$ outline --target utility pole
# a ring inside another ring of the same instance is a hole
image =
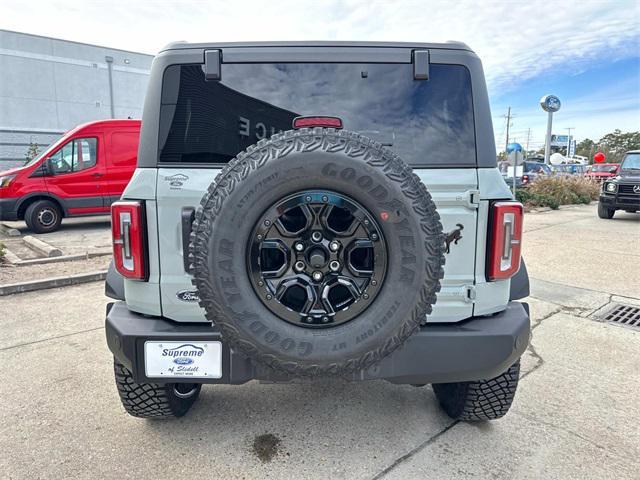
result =
[[[568,136],[567,145],[566,158],[569,158],[570,147],[571,143],[571,130],[573,130],[576,128],[574,127],[568,127],[564,128],[568,131]]]
[[[508,112],[506,117],[507,121],[506,128],[506,132],[505,151],[505,155],[508,155],[507,148],[508,150],[509,138],[509,133],[511,117],[511,108],[509,105],[508,110]]]
[[[529,158],[528,157],[529,146],[531,133],[531,128],[528,128],[527,133],[527,137],[525,151],[525,157]]]

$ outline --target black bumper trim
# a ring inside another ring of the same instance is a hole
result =
[[[634,196],[627,194],[601,194],[599,198],[599,202],[604,205],[617,209],[640,209],[640,196]]]
[[[13,221],[18,220],[18,212],[17,210],[18,198],[0,198],[0,221]]]
[[[365,380],[384,379],[394,383],[413,384],[459,382],[493,378],[508,369],[526,350],[530,336],[530,323],[527,305],[519,302],[510,302],[504,311],[489,317],[477,317],[455,324],[435,324],[424,326],[399,349],[374,366],[347,376],[347,380]],[[253,380],[284,382],[292,380],[290,376],[253,363],[249,358],[230,349],[217,329],[207,324],[184,324],[156,317],[148,317],[129,311],[123,301],[107,305],[106,330],[107,343],[114,356],[133,373],[134,380],[139,383],[163,383],[159,378],[150,379],[145,376],[143,344],[147,340],[184,341],[223,341],[223,378],[209,380],[205,383],[240,384]],[[189,378],[172,380],[172,382],[193,382]]]

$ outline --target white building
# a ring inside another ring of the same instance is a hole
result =
[[[9,31],[0,30],[0,171],[10,163],[21,163],[24,159],[30,143],[37,143],[41,149],[62,133],[79,124],[93,120],[109,118],[140,118],[151,64],[153,56],[139,53]]]

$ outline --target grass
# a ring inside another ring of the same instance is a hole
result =
[[[597,200],[600,192],[600,185],[596,180],[585,177],[577,176],[547,176],[537,178],[528,188],[517,190],[516,195],[517,199],[524,204],[530,207],[549,207],[556,210],[560,205],[579,204],[588,204],[593,200]]]

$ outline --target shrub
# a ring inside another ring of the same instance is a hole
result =
[[[552,198],[558,205],[573,204],[587,204],[592,200],[597,200],[600,192],[600,185],[596,180],[580,176],[546,176],[538,177],[528,188],[528,194],[532,197],[536,197],[543,196]]]
[[[3,243],[1,241],[0,243],[0,260],[2,260],[4,258],[5,254],[5,247]]]

